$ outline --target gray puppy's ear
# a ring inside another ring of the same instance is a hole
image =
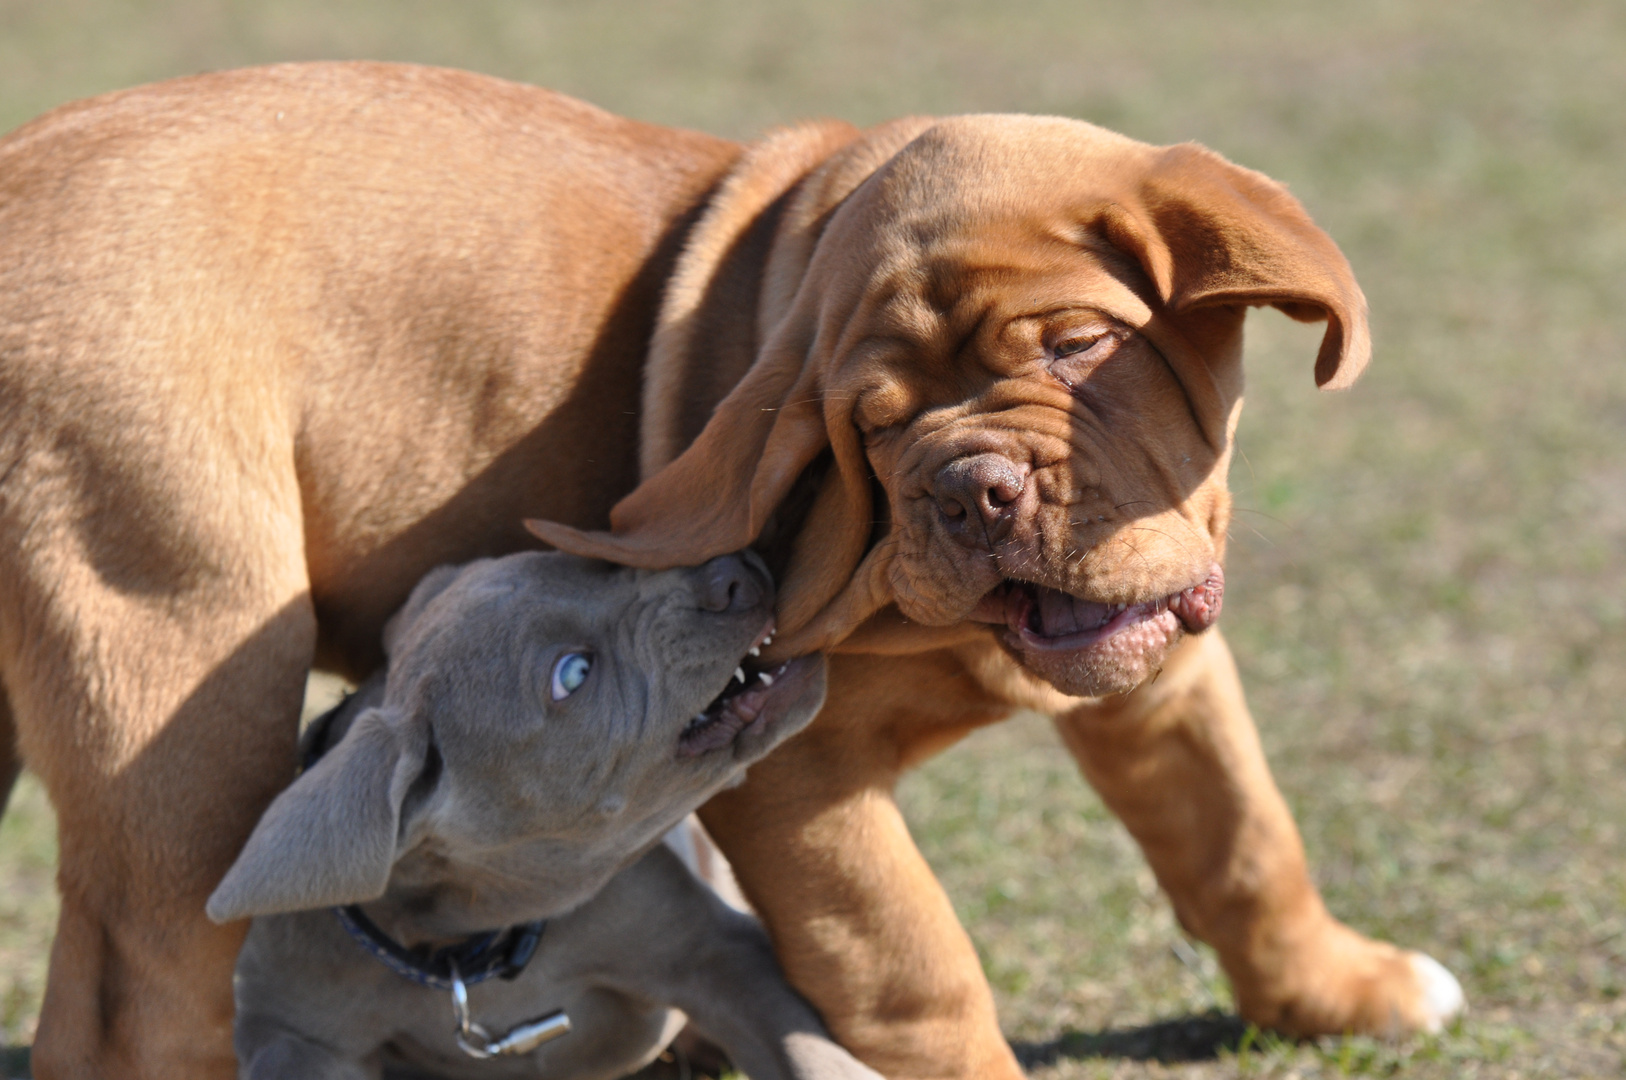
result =
[[[396,854],[401,811],[406,795],[423,771],[428,741],[427,729],[408,723],[398,711],[370,707],[361,714],[345,737],[271,803],[239,856],[207,903],[207,917],[218,923],[260,915],[355,903],[376,898],[384,892]]]
[[[393,655],[403,633],[422,613],[432,600],[452,584],[466,567],[451,565],[443,565],[432,570],[422,578],[414,588],[407,601],[387,622],[383,631],[383,645],[386,656]]]

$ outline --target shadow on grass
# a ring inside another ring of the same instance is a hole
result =
[[[1237,1050],[1247,1030],[1247,1024],[1236,1016],[1212,1012],[1128,1028],[1111,1028],[1096,1032],[1069,1032],[1047,1042],[1016,1042],[1011,1046],[1023,1068],[1048,1065],[1068,1060],[1108,1059],[1170,1063],[1213,1060],[1223,1052]]]
[[[1212,1012],[1137,1027],[1089,1032],[1069,1032],[1047,1042],[1016,1042],[1011,1045],[1023,1068],[1051,1065],[1068,1060],[1110,1059],[1172,1063],[1214,1060],[1224,1051],[1237,1051],[1248,1027],[1239,1017]],[[0,1080],[25,1080],[30,1076],[28,1047],[0,1047]],[[638,1074],[637,1080],[661,1080],[682,1074],[668,1062],[658,1062]],[[404,1080],[417,1074],[391,1072],[391,1080]],[[709,1076],[711,1072],[700,1072],[692,1075]]]

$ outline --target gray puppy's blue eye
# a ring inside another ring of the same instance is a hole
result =
[[[576,690],[584,683],[591,669],[593,659],[589,653],[570,653],[561,657],[554,666],[551,678],[551,694],[554,701],[563,699]]]

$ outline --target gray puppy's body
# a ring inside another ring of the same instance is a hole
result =
[[[374,1078],[391,1062],[444,1076],[573,1080],[619,1077],[654,1058],[688,1017],[756,1080],[875,1080],[876,1075],[830,1041],[815,1013],[785,983],[760,926],[724,905],[658,840],[687,813],[812,718],[823,698],[823,661],[808,658],[759,674],[746,655],[768,634],[771,590],[762,571],[731,555],[696,569],[654,573],[611,568],[558,554],[525,553],[426,577],[386,634],[389,663],[319,733],[321,756],[274,802],[208,905],[216,920],[256,915],[238,966],[236,1041],[244,1078]],[[525,1054],[476,1061],[457,1048],[450,994],[410,981],[353,942],[330,907],[354,903],[403,946],[436,945],[487,929],[549,919],[537,953],[513,981],[493,978],[468,988],[472,1017],[495,1034],[559,1008],[568,1012],[572,1031]]]

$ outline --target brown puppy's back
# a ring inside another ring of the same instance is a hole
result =
[[[182,79],[63,107],[0,141],[0,415],[0,452],[47,487],[67,483],[121,538],[120,563],[136,588],[172,587],[186,557],[173,550],[177,516],[200,552],[227,552],[253,505],[211,506],[210,478],[174,465],[197,459],[190,446],[233,446],[232,490],[265,488],[269,505],[295,476],[313,596],[323,622],[321,658],[353,673],[374,663],[379,625],[428,566],[525,546],[524,514],[601,526],[612,503],[635,483],[640,374],[654,313],[690,213],[739,151],[727,140],[631,122],[544,90],[461,72],[383,64],[282,65]],[[13,522],[41,550],[79,531],[71,516]]]

